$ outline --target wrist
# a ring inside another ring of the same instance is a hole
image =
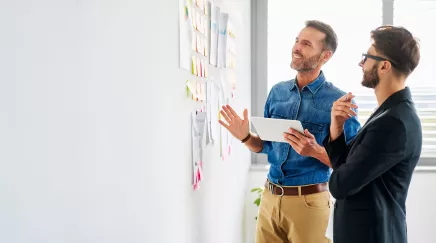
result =
[[[248,135],[240,141],[242,142],[240,143],[244,143],[248,141],[251,137],[251,133],[249,132],[248,131]]]
[[[322,151],[324,148],[319,145],[317,145],[314,156],[313,157],[319,160],[323,159],[322,158],[322,154],[323,155]]]
[[[333,123],[330,127],[330,134],[333,135],[341,134],[344,130],[344,125],[339,125],[335,126]]]
[[[322,162],[322,163],[326,163],[324,162],[328,161],[328,156],[326,152],[325,148],[319,145],[318,146],[316,152],[316,157],[313,157],[316,159]]]
[[[330,129],[331,130],[333,129],[338,130],[343,130],[344,128],[344,124],[336,124],[334,121],[332,124],[331,122]]]

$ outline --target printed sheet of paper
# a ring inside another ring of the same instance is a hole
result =
[[[224,100],[228,100],[228,99],[232,98],[232,92],[231,75],[231,71],[227,69],[225,69],[220,72],[220,88],[222,92]]]
[[[219,137],[219,127],[222,126],[218,123],[219,115],[220,108],[218,92],[219,92],[218,87],[215,83],[211,82],[211,129],[211,136],[214,143],[215,145],[215,141],[218,141]]]
[[[220,155],[222,159],[222,160],[226,160],[228,155],[228,145],[229,137],[228,139],[229,134],[228,130],[224,127],[220,125]],[[228,99],[225,98],[223,93],[222,90],[220,90],[219,95],[219,107],[221,107],[224,105],[228,104]],[[226,122],[224,118],[220,115],[219,117],[222,121]]]
[[[202,161],[203,155],[203,150],[202,146],[204,127],[205,129],[206,114],[205,112],[201,112],[194,111],[192,114],[192,155],[193,177],[193,184],[194,190],[197,190],[203,177],[202,167],[203,163]]]
[[[227,52],[227,24],[229,19],[229,15],[226,13],[221,13],[219,14],[218,23],[218,57],[217,66],[221,68],[226,68],[227,58],[226,60]]]
[[[211,7],[211,12],[210,17],[211,15],[210,28],[210,48],[209,63],[214,66],[216,67],[217,66],[218,54],[218,35],[219,37],[218,30],[218,19],[220,15],[220,8],[212,4]]]
[[[212,87],[213,83],[212,84],[209,80],[205,83],[206,87],[206,115],[207,113],[206,120],[207,125],[206,134],[206,145],[213,144],[212,133],[212,117],[211,112],[212,94],[211,96],[212,89],[211,91]]]
[[[206,100],[207,126],[208,124],[207,130],[208,132],[207,137],[210,141],[206,141],[206,144],[215,144],[217,140],[218,142],[219,136],[219,129],[221,125],[218,123],[220,106],[219,105],[219,99],[218,95],[219,89],[217,85],[211,80],[210,80],[208,81],[207,82],[207,96]]]

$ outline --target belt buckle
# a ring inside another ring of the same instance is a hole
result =
[[[277,196],[283,197],[282,196],[284,195],[284,189],[283,187],[279,185],[275,185],[271,183],[269,183],[269,190],[273,193],[271,194],[278,195],[275,193],[274,186],[275,186],[281,189],[281,194]]]
[[[284,195],[284,188],[282,186],[278,185],[276,186],[281,189],[281,194],[277,196],[283,197],[282,196]]]

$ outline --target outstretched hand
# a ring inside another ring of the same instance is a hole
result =
[[[247,137],[249,133],[249,129],[248,110],[244,108],[243,114],[243,118],[242,120],[229,104],[228,105],[222,106],[222,111],[221,109],[220,113],[225,120],[226,122],[219,120],[219,123],[224,127],[236,138],[240,140],[242,140]]]

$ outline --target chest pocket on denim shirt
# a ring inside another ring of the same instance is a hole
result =
[[[308,131],[314,135],[318,144],[321,144],[327,134],[327,130],[328,126],[324,124],[320,124],[309,122],[303,122],[305,121],[301,122],[304,129],[308,129]]]
[[[271,142],[274,155],[275,155],[277,161],[275,161],[280,163],[284,162],[287,159],[290,147],[291,146],[287,143],[275,142]],[[273,113],[272,115],[271,113],[271,118],[278,119],[292,119],[285,116],[278,114]]]

